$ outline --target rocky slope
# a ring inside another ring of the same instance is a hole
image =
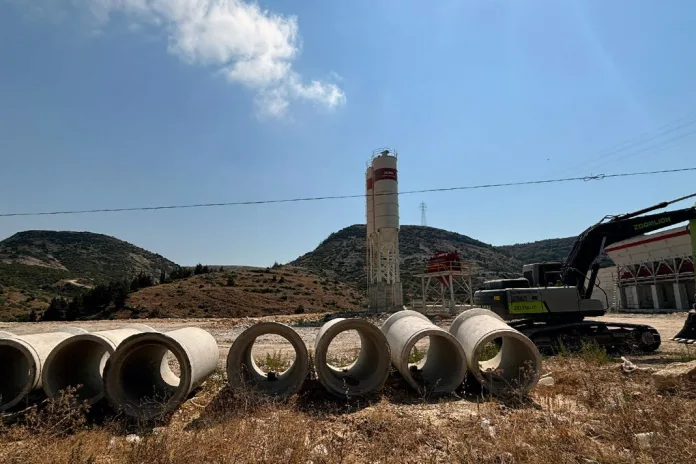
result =
[[[510,252],[460,234],[430,227],[406,225],[401,227],[399,235],[402,280],[405,293],[418,292],[420,283],[413,275],[424,271],[427,260],[437,251],[458,251],[464,260],[474,262],[477,267],[476,276],[479,281],[490,278],[520,275],[523,262],[511,256]],[[365,225],[353,225],[332,234],[315,249],[293,261],[292,265],[304,267],[318,273],[350,284],[361,289],[365,287],[366,281],[364,268],[366,248]]]
[[[47,231],[25,231],[16,234],[0,242],[0,263],[7,265],[23,265],[66,272],[71,278],[82,278],[97,282],[102,282],[134,276],[142,272],[158,277],[163,269],[168,272],[176,267],[175,263],[161,256],[110,236],[87,232]]]
[[[46,308],[52,296],[71,297],[96,284],[132,278],[142,272],[159,279],[161,271],[169,272],[175,268],[176,264],[159,255],[118,239],[104,235],[86,232],[44,231],[23,231],[0,242],[0,318],[5,319],[28,316],[31,311],[40,311]]]

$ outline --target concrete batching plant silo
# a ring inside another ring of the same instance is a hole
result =
[[[368,291],[370,307],[373,311],[385,311],[403,308],[402,288],[400,279],[399,246],[398,236],[399,228],[398,187],[397,172],[397,154],[395,150],[387,149],[380,149],[373,152],[371,169],[368,167],[367,176],[371,171],[372,189],[368,178],[367,189],[367,243]]]
[[[370,161],[366,170],[366,245],[366,261],[367,279],[368,287],[373,281],[372,279],[373,275],[372,270],[374,266],[375,259],[374,246],[373,240],[376,238],[375,229],[373,183],[373,170]]]

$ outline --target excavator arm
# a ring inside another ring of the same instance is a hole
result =
[[[673,201],[661,203],[635,212],[614,217],[605,222],[600,222],[585,230],[576,240],[563,266],[563,280],[566,285],[577,287],[580,294],[588,299],[594,285],[598,268],[595,261],[605,247],[617,242],[678,224],[696,218],[696,207],[687,208],[647,215],[642,214],[662,208],[672,203],[696,196],[696,193]],[[587,273],[592,267],[592,272],[588,283]]]

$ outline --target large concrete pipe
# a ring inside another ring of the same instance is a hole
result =
[[[205,381],[216,369],[219,358],[218,346],[213,336],[202,328],[188,327],[164,333],[146,332],[135,334],[123,340],[106,362],[103,373],[104,394],[113,408],[133,417],[149,420],[164,416],[180,405],[192,391]],[[171,369],[169,365],[168,353],[172,353],[178,362],[180,371],[178,377]]]
[[[324,324],[317,335],[315,346],[315,369],[319,381],[330,393],[336,396],[345,398],[370,394],[380,389],[390,374],[391,358],[389,345],[385,336],[378,327],[368,321],[360,319],[348,319],[338,318]],[[357,359],[349,366],[341,368],[330,365],[327,360],[327,354],[330,343],[338,334],[354,329],[359,335],[361,344]]]
[[[68,387],[77,388],[75,394],[79,400],[93,404],[104,398],[104,392],[102,374],[107,359],[124,340],[132,335],[144,332],[155,332],[151,327],[141,324],[129,324],[128,326],[118,329],[81,334],[64,340],[55,347],[48,356],[45,362],[42,377],[43,389],[48,397],[56,397]]]
[[[88,333],[84,330],[76,327],[62,327],[60,331],[27,335],[13,335],[9,337],[0,337],[0,411],[4,411],[17,405],[31,392],[40,388],[42,372],[46,359],[55,346],[66,339],[75,335]]]
[[[421,393],[426,391],[434,393],[447,393],[455,390],[462,384],[466,374],[466,364],[465,355],[461,345],[453,335],[435,325],[426,317],[420,313],[410,310],[403,310],[392,315],[385,321],[381,329],[386,336],[390,346],[392,363],[402,375],[409,385]],[[409,357],[412,349],[418,341],[429,336],[429,347],[424,360],[420,363],[409,365]]]
[[[283,397],[288,397],[300,391],[308,375],[310,365],[308,352],[305,344],[299,335],[289,326],[275,322],[261,322],[250,327],[240,334],[231,346],[227,359],[227,371],[228,381],[231,387],[236,388],[250,387],[265,394]],[[252,356],[252,351],[255,340],[260,336],[270,334],[280,336],[291,344],[295,353],[295,359],[292,365],[282,373],[271,372],[267,374],[259,368]]]
[[[0,331],[0,338],[9,338],[14,336],[15,335],[9,332],[4,331]]]
[[[468,369],[477,381],[492,394],[515,391],[525,394],[535,386],[539,379],[541,368],[541,357],[537,348],[529,338],[505,323],[501,317],[489,310],[481,308],[473,308],[462,313],[453,321],[449,330],[459,341],[463,347],[466,354]],[[488,360],[480,361],[482,349],[489,343],[501,338],[502,343],[496,355]]]

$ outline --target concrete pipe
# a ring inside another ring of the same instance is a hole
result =
[[[308,351],[301,337],[289,326],[275,322],[262,322],[254,325],[245,330],[233,343],[227,356],[227,371],[228,381],[231,387],[239,389],[247,386],[269,395],[288,397],[300,391],[308,375],[310,365]],[[267,374],[259,368],[252,356],[252,349],[257,337],[269,334],[280,336],[291,344],[295,353],[295,359],[293,363],[288,369],[281,373],[270,372]]]
[[[489,310],[481,308],[473,308],[462,313],[454,320],[449,330],[459,341],[463,347],[466,355],[469,372],[492,394],[497,394],[509,391],[516,391],[526,394],[535,386],[539,379],[541,368],[541,357],[537,348],[530,339],[515,329],[506,324],[501,317]],[[489,343],[501,338],[502,343],[496,355],[488,360],[481,361],[482,350]]]
[[[107,399],[114,409],[136,418],[149,420],[164,416],[184,402],[190,393],[207,379],[216,369],[219,358],[218,346],[213,336],[202,328],[188,327],[164,333],[154,332],[145,332],[132,335],[123,340],[106,362],[103,373],[104,393]],[[170,367],[168,353],[172,353],[179,365],[179,374],[174,373]]]
[[[40,388],[42,373],[46,359],[50,353],[58,344],[72,336],[88,333],[84,330],[76,327],[64,327],[59,330],[61,331],[20,336],[0,337],[0,411],[4,411],[17,405],[31,392]]]
[[[48,397],[57,397],[61,390],[71,387],[77,388],[75,394],[79,400],[93,404],[104,398],[104,392],[102,374],[107,359],[124,340],[132,335],[144,332],[155,332],[154,328],[141,324],[131,324],[125,327],[118,329],[81,334],[64,340],[55,347],[48,356],[45,362],[42,377],[43,389]]]
[[[337,318],[324,324],[317,335],[315,346],[315,368],[319,382],[334,396],[345,398],[370,394],[380,389],[385,382],[389,375],[391,364],[389,345],[385,336],[378,327],[366,320]],[[360,337],[361,346],[357,359],[350,365],[344,368],[340,368],[330,365],[327,361],[327,351],[332,340],[339,334],[354,329]]]
[[[13,334],[9,332],[4,331],[0,331],[0,338],[7,338],[14,337],[14,334]]]
[[[381,329],[386,336],[390,346],[392,363],[402,375],[409,385],[419,392],[445,393],[454,391],[462,384],[466,374],[466,364],[465,355],[461,345],[453,335],[435,325],[426,317],[420,313],[410,310],[403,310],[392,315],[385,321]],[[418,341],[429,336],[429,347],[424,359],[414,364],[408,364],[411,351]]]

